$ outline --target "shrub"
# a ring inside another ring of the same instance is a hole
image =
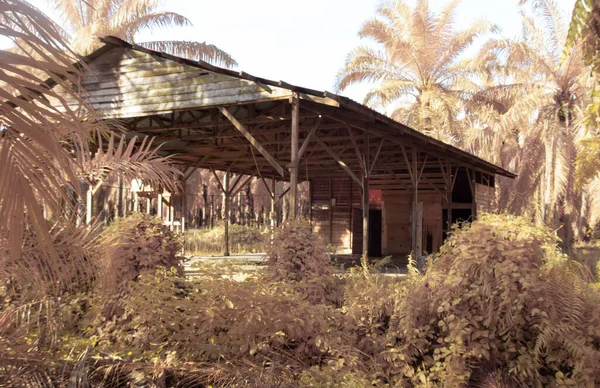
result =
[[[84,227],[56,224],[51,229],[49,234],[54,250],[54,254],[48,253],[46,245],[40,243],[39,238],[31,226],[26,227],[22,248],[19,255],[16,259],[11,257],[8,248],[11,236],[7,233],[0,236],[0,283],[6,286],[0,289],[0,299],[2,295],[2,289],[6,292],[5,297],[16,298],[24,302],[29,302],[42,299],[48,296],[58,297],[68,292],[84,292],[90,290],[94,283],[99,266],[100,254],[96,241],[97,233]],[[31,288],[32,283],[37,286]]]
[[[384,353],[394,379],[407,379],[414,384],[447,384],[451,386],[465,386],[475,371],[491,364],[523,385],[530,386],[565,384],[581,386],[593,386],[600,383],[600,374],[596,366],[600,358],[600,309],[598,298],[581,278],[575,266],[557,251],[556,238],[545,229],[535,227],[523,217],[485,215],[471,225],[454,231],[424,275],[407,283],[408,291],[405,298],[398,299],[389,332],[391,347]]]
[[[160,219],[141,213],[135,213],[127,217],[118,219],[104,231],[101,240],[104,253],[104,260],[100,274],[101,286],[105,292],[112,293],[118,291],[128,282],[137,279],[141,273],[154,271],[157,267],[174,268],[181,274],[183,270],[178,254],[180,250],[180,241],[166,226],[162,224]]]
[[[271,267],[262,275],[245,276],[233,268],[201,264],[194,280],[183,278],[176,267],[148,269],[123,284],[116,303],[114,294],[75,299],[63,306],[63,327],[70,328],[57,352],[50,352],[47,357],[94,358],[86,366],[96,374],[119,370],[126,375],[118,381],[141,381],[158,385],[205,386],[330,387],[395,386],[595,386],[600,384],[600,294],[581,279],[581,267],[558,252],[555,236],[521,218],[503,215],[485,215],[478,221],[454,231],[438,255],[429,259],[425,273],[412,272],[403,280],[374,275],[366,264],[343,275],[334,274],[321,244],[305,225],[293,224],[281,233],[270,255]],[[0,315],[0,337],[16,334],[2,329],[3,319],[18,315]],[[117,303],[121,312],[113,314],[101,313]]]
[[[348,342],[336,327],[341,318],[340,312],[329,306],[312,304],[292,286],[280,283],[270,283],[257,278],[241,282],[223,278],[218,270],[208,267],[200,282],[193,283],[182,278],[174,271],[159,270],[152,274],[148,273],[141,275],[138,281],[130,285],[130,292],[121,301],[123,313],[110,319],[100,314],[86,335],[98,343],[98,347],[130,360],[147,360],[157,357],[173,361],[217,363],[224,359],[239,368],[258,367],[268,365],[273,370],[298,372],[313,365],[343,364],[351,361],[349,350],[344,344]],[[104,302],[101,297],[94,302],[100,305]]]
[[[333,272],[333,268],[331,264],[330,258],[326,251],[325,245],[318,235],[312,233],[309,225],[306,222],[298,221],[287,223],[282,229],[278,231],[274,239],[267,252],[268,266],[268,270],[271,275],[272,280],[277,281],[286,280],[299,281],[317,278],[325,276],[330,276]]]
[[[381,276],[377,275],[378,267],[369,267],[363,256],[361,267],[352,268],[349,273],[344,276],[344,288],[343,307],[344,317],[340,324],[341,330],[351,335],[353,345],[359,352],[361,365],[375,376],[382,377],[380,365],[383,361],[382,352],[386,350],[388,339],[388,332],[391,318],[394,312],[395,301],[404,297],[403,293],[405,289],[401,284],[405,281],[400,278]]]

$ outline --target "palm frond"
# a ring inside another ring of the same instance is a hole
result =
[[[80,154],[78,163],[80,177],[95,185],[94,191],[98,189],[103,183],[120,177],[125,180],[140,179],[144,185],[149,185],[156,189],[163,188],[171,192],[178,192],[178,178],[181,173],[170,161],[170,156],[164,157],[159,155],[160,147],[154,147],[153,140],[146,137],[139,143],[137,137],[128,141],[124,134],[117,142],[114,132],[110,134],[107,145],[105,145],[99,132],[97,138],[97,150],[94,156],[90,157],[86,154]]]
[[[127,22],[114,25],[110,25],[109,30],[117,36],[122,37],[126,40],[130,41],[134,41],[136,34],[145,29],[152,30],[161,29],[174,26],[181,27],[190,26],[191,22],[185,16],[172,12],[154,12],[140,15],[130,14]]]
[[[215,46],[205,42],[185,41],[155,41],[151,42],[142,42],[138,45],[157,51],[163,51],[178,56],[194,60],[199,60],[211,63],[220,66],[224,66],[230,68],[237,66],[237,62],[229,54]]]
[[[4,89],[0,91],[0,123],[2,127],[0,134],[0,155],[5,164],[0,174],[0,208],[3,215],[0,219],[0,231],[10,230],[10,254],[13,259],[20,255],[22,238],[25,230],[23,225],[25,218],[31,220],[38,235],[50,254],[54,254],[40,204],[41,198],[54,215],[64,212],[65,188],[77,181],[71,155],[65,144],[75,142],[83,146],[87,141],[87,124],[79,119],[79,113],[71,110],[65,100],[47,85],[47,79],[59,85],[78,84],[78,71],[72,64],[73,54],[51,21],[38,11],[24,2],[7,0],[4,7],[0,9],[0,32],[10,39],[26,41],[29,49],[20,53],[0,52],[0,82],[11,86],[11,93]],[[85,103],[72,88],[67,87],[68,96],[85,107]],[[63,112],[48,102],[50,98],[55,99]],[[79,187],[74,186],[74,191],[79,192]]]

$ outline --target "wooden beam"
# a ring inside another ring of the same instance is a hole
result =
[[[298,160],[302,160],[301,159],[309,144],[311,140],[311,138],[316,132],[319,128],[321,124],[322,120],[322,117],[319,117],[319,118],[308,134],[301,147],[299,151],[298,152]]]
[[[283,192],[279,194],[279,198],[276,199],[274,203],[276,204],[278,202],[290,191],[291,186],[289,187],[282,191]]]
[[[244,174],[238,174],[238,175],[236,179],[233,183],[234,184],[230,185],[229,194],[231,194],[237,187],[237,185],[240,181],[243,175]]]
[[[285,172],[283,168],[277,161],[252,135],[227,109],[223,107],[219,107],[219,109],[224,116],[233,124],[236,129],[242,133],[245,137],[263,156],[275,169],[282,177],[285,176]]]
[[[298,158],[299,150],[298,152],[299,134],[299,113],[300,109],[299,104],[299,99],[296,93],[294,93],[292,99],[292,113],[291,136],[291,150],[289,170],[290,178],[290,219],[295,221],[297,213],[298,171]]]
[[[342,161],[336,153],[332,150],[323,142],[318,138],[315,139],[328,154],[347,172],[350,177],[362,187],[363,183],[354,173],[348,166],[347,164]]]
[[[182,177],[183,182],[187,182],[189,179],[193,174],[196,170],[196,168],[194,167],[189,167],[185,170],[184,174],[183,179]]]
[[[208,167],[210,168],[210,170],[217,181],[218,184],[220,188],[223,193],[226,193],[226,189],[223,184],[222,184],[220,179],[217,175],[215,171],[212,167]]]
[[[268,192],[269,195],[272,200],[275,196],[274,193],[271,189],[267,183],[265,179],[261,174],[259,177],[263,183]],[[272,183],[273,185],[275,181],[275,180],[273,178]]]
[[[370,163],[370,155],[369,132],[365,131],[364,136],[363,165],[364,169],[363,173],[362,192],[363,228],[363,255],[368,259],[369,249],[369,178],[368,167]]]
[[[370,176],[379,156],[383,145],[385,140],[385,138],[382,138],[380,142],[375,155],[371,163],[371,165],[369,169],[369,174]]]
[[[416,182],[415,180],[416,176],[416,174],[413,174],[413,171],[411,165],[407,156],[406,150],[404,146],[401,146],[402,153],[406,164],[407,169],[409,173],[412,182],[414,186]]]
[[[471,173],[469,168],[466,168],[466,171],[470,189],[471,190],[472,198],[472,219],[475,219],[476,217],[477,210],[476,201],[475,176],[475,172]]]
[[[348,124],[347,129],[348,133],[353,146],[357,157],[357,159],[363,171],[367,169],[367,167],[364,163],[364,161],[362,157],[353,133],[352,127]]]
[[[418,199],[419,172],[418,167],[418,153],[416,148],[412,148],[411,152],[412,166],[413,187],[412,206],[412,223],[411,227],[412,237],[412,252],[414,260],[420,260],[422,245],[422,234],[419,233],[419,224],[421,224]]]
[[[224,241],[225,243],[224,256],[230,256],[229,247],[229,234],[230,212],[230,202],[231,198],[229,190],[229,172],[226,172],[224,178],[224,184],[222,185],[224,193],[225,198],[224,209]]]
[[[231,190],[233,190],[231,194],[231,196],[234,196],[238,194],[254,177],[252,176],[248,176],[241,184],[234,189]]]

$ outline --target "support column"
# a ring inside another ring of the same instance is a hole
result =
[[[139,196],[137,191],[136,190],[133,194],[134,198],[134,212],[139,212]]]
[[[334,244],[333,237],[334,209],[333,198],[334,200],[333,193],[333,183],[332,179],[329,179],[329,192],[328,196],[329,200],[329,241],[330,244]]]
[[[169,217],[168,215],[169,227],[172,232],[174,230],[174,226],[175,214],[174,215],[175,209],[174,205],[175,199],[174,193],[171,193],[169,201]]]
[[[185,190],[186,183],[184,183],[182,194],[181,209],[182,207],[181,226],[181,233],[184,234],[185,232],[185,227],[187,212],[187,199],[186,188]]]
[[[162,223],[162,212],[163,198],[162,193],[160,193],[158,194],[157,205],[157,215],[161,221]]]
[[[149,196],[146,201],[146,212],[147,214],[151,214],[151,199]]]
[[[290,219],[295,221],[297,213],[297,196],[298,174],[298,158],[299,126],[299,100],[297,95],[295,92],[292,98],[292,117],[291,140],[291,162],[289,167],[290,179]]]
[[[447,162],[447,166],[448,182],[446,196],[447,194],[447,203],[448,207],[447,212],[447,230],[449,234],[452,225],[453,224],[452,219],[452,194],[454,183],[454,178],[452,175],[452,167],[451,162],[448,158]],[[458,172],[457,170],[456,176]]]
[[[123,183],[122,178],[120,175],[118,178],[118,189],[117,210],[117,218],[124,216],[123,201]]]
[[[91,223],[92,215],[93,195],[92,186],[88,185],[86,192],[86,224],[90,224]]]
[[[223,185],[224,193],[224,233],[225,243],[224,252],[224,256],[230,256],[229,247],[229,233],[230,211],[230,203],[229,180],[230,182],[229,176],[229,172],[225,173]]]
[[[412,206],[412,224],[411,222],[412,246],[413,258],[418,261],[422,253],[422,236],[419,232],[419,227],[421,223],[418,198],[418,187],[420,178],[418,168],[418,153],[416,148],[413,147],[411,155],[411,163],[413,187]]]
[[[370,147],[369,140],[369,132],[365,130],[364,135],[363,166],[362,193],[363,221],[363,255],[368,257],[369,241],[369,172],[370,158],[369,151]]]
[[[271,197],[270,218],[271,242],[274,238],[275,228],[275,215],[276,193],[276,183],[275,179],[271,179],[271,187],[272,187],[270,195]]]

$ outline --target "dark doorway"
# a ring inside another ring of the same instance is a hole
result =
[[[458,209],[454,208],[452,211],[452,220],[451,224],[463,222],[473,222],[472,215],[472,210],[466,208],[462,209]],[[443,208],[442,218],[443,226],[443,234],[442,236],[444,242],[447,237],[447,230],[448,210]]]
[[[382,257],[382,209],[369,209],[369,243],[368,252],[370,257]]]

